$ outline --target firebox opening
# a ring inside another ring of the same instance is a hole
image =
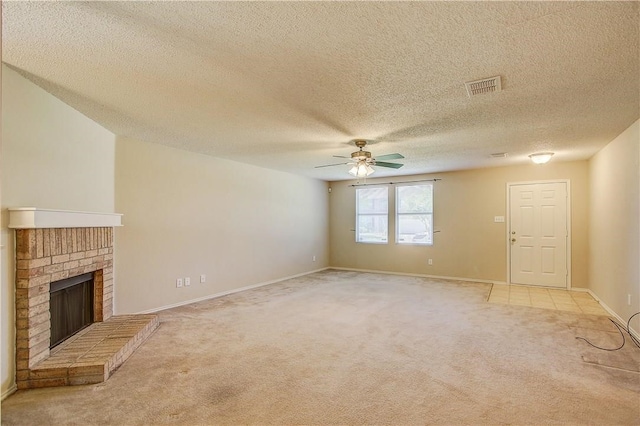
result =
[[[54,347],[84,328],[91,324],[94,320],[94,287],[93,272],[50,283],[50,301],[51,331],[50,348]]]

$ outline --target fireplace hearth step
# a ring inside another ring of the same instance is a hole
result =
[[[159,320],[157,315],[124,315],[112,317],[105,321],[92,324],[50,351],[50,356],[30,370],[24,372],[25,376],[17,378],[18,388],[22,389],[61,386],[92,384],[100,383],[106,381],[114,371],[128,359],[133,353],[159,326]]]

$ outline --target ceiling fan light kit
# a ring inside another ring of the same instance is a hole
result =
[[[366,161],[360,161],[359,163],[355,165],[349,170],[349,174],[350,174],[356,177],[366,177],[370,175],[376,171],[371,167],[371,166],[366,163]]]
[[[543,152],[539,153],[535,153],[530,155],[529,154],[530,160],[536,164],[544,164],[548,162],[554,154],[553,152]]]

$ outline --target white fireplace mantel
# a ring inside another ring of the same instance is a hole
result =
[[[8,227],[14,229],[62,228],[104,227],[117,227],[122,226],[122,214],[112,213],[83,212],[75,211],[43,209],[31,207],[24,207],[22,208],[9,208],[9,220]]]

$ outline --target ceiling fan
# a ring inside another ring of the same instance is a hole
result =
[[[366,140],[358,139],[353,141],[360,150],[351,153],[350,157],[342,156],[333,156],[336,158],[346,158],[352,160],[348,162],[316,166],[315,168],[330,167],[340,165],[351,165],[352,167],[349,171],[350,174],[357,177],[367,177],[375,171],[371,166],[373,165],[377,166],[397,169],[401,168],[404,164],[387,162],[382,160],[392,160],[405,158],[404,156],[398,153],[383,155],[376,158],[372,157],[371,152],[362,150],[368,142]]]

